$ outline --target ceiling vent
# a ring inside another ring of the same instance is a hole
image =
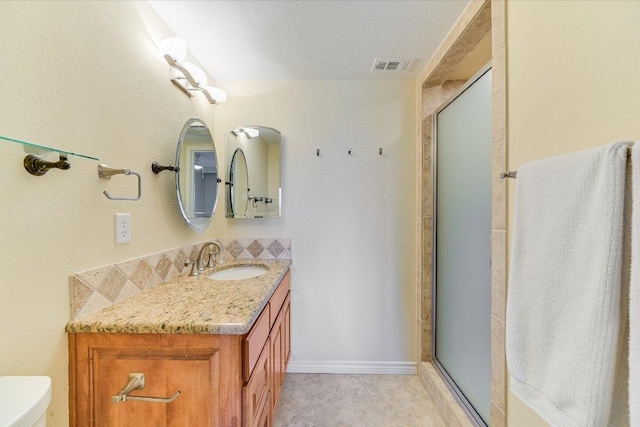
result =
[[[412,59],[401,59],[396,58],[392,59],[375,59],[371,72],[408,72],[413,64],[414,60]]]

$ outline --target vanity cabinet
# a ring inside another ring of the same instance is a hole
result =
[[[74,426],[215,426],[230,427],[234,426],[271,427],[284,379],[290,351],[290,273],[287,272],[249,332],[245,335],[213,334],[69,333],[70,423]],[[145,377],[144,388],[135,390],[129,395],[168,398],[180,390],[180,395],[170,403],[130,400],[113,404],[112,399],[126,384],[130,373],[143,373]]]

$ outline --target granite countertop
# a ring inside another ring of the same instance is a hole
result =
[[[206,269],[198,276],[182,275],[87,316],[69,322],[66,327],[66,333],[163,333],[186,334],[244,334],[248,332],[291,265],[291,260],[237,260],[224,263],[212,269]],[[261,265],[269,268],[268,272],[258,277],[240,280],[212,280],[207,277],[210,273],[240,265]]]

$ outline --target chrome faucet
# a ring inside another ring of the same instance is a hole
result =
[[[215,267],[214,255],[221,254],[222,250],[221,246],[217,242],[211,241],[204,244],[201,249],[197,258],[195,261],[190,261],[185,263],[185,266],[192,265],[191,273],[190,271],[189,276],[198,276],[200,271],[203,271],[205,267],[204,257],[205,249],[211,246],[215,246],[218,250],[215,252],[210,252],[209,263],[208,261],[207,267]]]
[[[203,271],[205,267],[204,257],[205,249],[211,246],[215,246],[218,250],[212,254],[221,254],[222,250],[221,246],[216,242],[212,241],[204,244],[200,250],[199,255],[196,261],[197,266],[199,271]],[[214,267],[215,263],[214,258],[210,256],[209,261],[207,267]]]

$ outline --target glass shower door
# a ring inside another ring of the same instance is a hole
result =
[[[491,237],[491,186],[492,150],[491,69],[482,71],[468,82],[455,98],[436,112],[434,119],[436,134],[434,140],[435,177],[434,270],[434,345],[435,363],[460,401],[479,425],[490,423],[490,351],[491,279],[490,275]]]

